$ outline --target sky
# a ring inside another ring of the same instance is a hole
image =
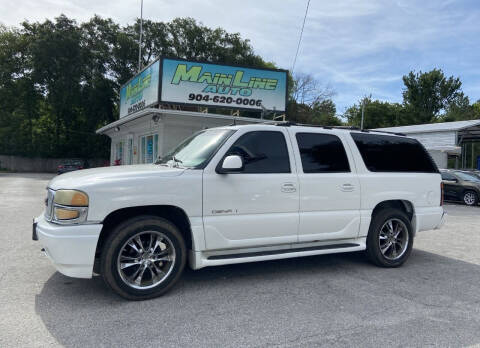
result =
[[[459,76],[463,84],[463,90],[472,102],[480,99],[480,0],[311,0],[302,40],[294,72],[312,74],[322,85],[332,87],[336,93],[333,98],[337,106],[337,113],[342,114],[346,108],[356,103],[364,96],[391,102],[402,102],[402,76],[411,71],[428,71],[434,68],[441,68],[447,76]],[[210,27],[221,27],[230,32],[239,32],[243,38],[249,39],[256,53],[268,61],[273,61],[278,67],[291,70],[306,8],[307,0],[244,0],[240,1],[224,0],[144,0],[144,18],[159,21],[169,21],[177,17],[192,17]],[[40,21],[53,18],[62,13],[81,22],[86,21],[95,14],[105,17],[109,17],[122,24],[132,23],[140,13],[140,0],[0,0],[0,23],[9,26],[18,26],[23,20]]]

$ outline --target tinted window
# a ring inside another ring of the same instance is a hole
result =
[[[297,133],[296,137],[300,152],[303,170],[304,173],[346,172],[349,172],[350,170],[348,161],[344,147],[340,139],[336,135],[309,133]]]
[[[480,182],[480,179],[474,175],[469,173],[460,172],[456,172],[456,175],[460,177],[462,180],[467,181],[476,182]]]
[[[226,155],[238,155],[242,157],[244,162],[244,169],[243,173],[290,173],[290,166],[288,152],[284,135],[280,132],[272,131],[254,131],[242,135],[232,146],[228,151]]]
[[[352,136],[361,154],[365,164],[370,171],[377,172],[417,172],[438,173],[438,169],[430,156],[424,148],[417,140],[406,137],[359,133],[351,133]]]
[[[451,174],[446,172],[442,172],[441,174],[442,180],[452,180],[450,181],[456,180],[456,177],[455,176]]]

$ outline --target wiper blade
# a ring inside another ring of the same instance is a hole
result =
[[[178,159],[173,155],[172,158],[174,162],[182,164],[184,162]]]

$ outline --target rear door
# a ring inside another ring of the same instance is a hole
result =
[[[462,198],[461,193],[463,192],[463,188],[459,182],[459,180],[456,176],[451,173],[447,172],[441,172],[442,181],[444,186],[444,198],[448,200],[461,200]]]
[[[299,219],[299,242],[305,242],[352,238],[357,237],[360,223],[360,189],[359,180],[356,175],[352,156],[342,140],[344,134],[319,130],[310,130],[306,131],[298,127],[290,130],[296,143],[294,149],[299,169],[298,173],[300,193]]]

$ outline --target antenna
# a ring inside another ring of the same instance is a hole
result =
[[[365,97],[362,104],[361,122],[361,124],[360,129],[363,130],[364,128],[364,119],[365,103]]]
[[[141,8],[140,27],[139,46],[138,66],[138,72],[140,72],[142,67],[141,61],[142,49],[142,45],[143,27],[143,0],[141,0]]]

